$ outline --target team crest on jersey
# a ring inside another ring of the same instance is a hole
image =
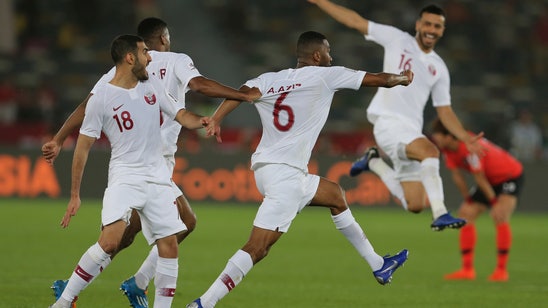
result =
[[[437,71],[436,70],[435,66],[431,64],[428,67],[429,72],[433,75],[431,76],[436,76]]]
[[[156,97],[154,93],[150,93],[150,92],[145,94],[144,98],[147,104],[148,103],[150,105],[154,105],[156,102]]]

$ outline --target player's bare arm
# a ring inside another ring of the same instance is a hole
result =
[[[473,176],[476,183],[478,187],[482,192],[486,198],[491,202],[489,203],[495,203],[496,201],[496,194],[483,171],[479,171],[481,172],[477,172],[473,173]]]
[[[452,169],[451,172],[452,179],[455,185],[465,200],[469,195],[469,193],[467,183],[461,171],[457,169]]]
[[[80,191],[83,174],[90,150],[95,141],[95,138],[80,134],[78,138],[73,158],[71,182],[71,197],[60,225],[65,229],[69,225],[71,218],[76,215],[81,203],[80,196]]]
[[[413,72],[410,70],[404,70],[400,75],[388,73],[367,73],[362,81],[362,86],[373,87],[383,87],[390,88],[399,85],[405,86],[409,85],[412,81],[414,76]]]
[[[90,93],[77,107],[67,119],[59,130],[51,140],[42,145],[42,152],[43,156],[49,164],[53,164],[54,160],[58,155],[63,144],[67,137],[82,124],[84,116],[87,103],[92,94]]]
[[[174,119],[178,122],[184,127],[188,129],[198,129],[203,128],[206,124],[207,126],[208,119],[203,117],[203,116],[196,114],[186,109],[180,109]],[[204,122],[205,120],[205,124],[204,126]]]
[[[458,139],[465,143],[466,147],[470,152],[479,156],[483,156],[485,152],[485,148],[478,142],[483,137],[484,133],[480,132],[481,133],[475,135],[471,135],[466,131],[458,118],[454,112],[451,106],[442,106],[440,107],[436,107],[437,114],[444,126]]]
[[[188,84],[190,89],[194,91],[210,97],[224,98],[245,101],[251,102],[261,97],[260,91],[256,88],[243,90],[237,90],[219,83],[213,80],[206,78],[202,76],[198,76],[191,79]]]
[[[334,19],[344,25],[350,28],[355,29],[363,35],[367,35],[368,31],[369,21],[361,16],[355,11],[347,8],[340,5],[335,4],[330,1],[326,0],[306,0],[309,2],[315,4],[323,11],[329,15]]]
[[[206,128],[206,136],[210,136],[215,135],[218,142],[222,142],[222,139],[220,135],[220,125],[222,121],[226,116],[240,105],[241,101],[237,100],[225,99],[219,106],[211,117],[210,122]],[[238,90],[243,91],[247,91],[251,89],[244,85]],[[259,92],[259,97],[263,95],[257,88],[253,88]]]
[[[220,125],[225,116],[233,110],[237,108],[241,103],[241,101],[235,100],[229,100],[227,99],[222,102],[215,112],[213,116],[211,116],[210,121],[206,127],[206,136],[209,137],[215,135],[218,142],[221,143],[222,139],[220,135]]]

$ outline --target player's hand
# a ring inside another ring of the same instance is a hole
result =
[[[50,141],[46,142],[42,147],[42,154],[45,159],[48,163],[53,165],[53,163],[55,159],[58,155],[62,146],[53,140]]]
[[[247,98],[246,101],[248,102],[252,102],[258,99],[262,96],[262,94],[258,88],[255,87],[245,90]]]
[[[81,203],[81,201],[79,197],[74,197],[72,198],[71,198],[68,204],[66,211],[60,224],[63,228],[67,228],[69,225],[71,218],[76,215],[76,214],[80,207]]]
[[[205,117],[206,121],[202,122],[205,123],[204,128],[205,126],[206,132],[206,137],[216,136],[216,139],[218,143],[222,143],[222,139],[220,134],[221,132],[220,126],[218,122],[213,118]]]
[[[486,147],[482,145],[479,141],[483,138],[484,134],[485,133],[481,132],[479,134],[471,136],[470,137],[465,143],[466,147],[467,147],[468,151],[479,156],[479,157],[483,157],[485,155]]]
[[[407,77],[407,78],[403,80],[400,84],[401,85],[406,86],[412,83],[414,77],[414,73],[410,70],[405,70],[401,72],[400,75]]]

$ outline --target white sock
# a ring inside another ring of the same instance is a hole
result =
[[[100,272],[101,272],[110,264],[112,260],[109,254],[109,257],[105,259],[101,265],[100,266]]]
[[[331,216],[336,227],[348,240],[354,247],[362,257],[366,260],[373,271],[380,269],[384,263],[384,259],[376,253],[373,247],[360,226],[356,221],[351,212],[349,209],[335,216]]]
[[[369,162],[369,166],[370,170],[376,173],[381,179],[385,184],[391,193],[393,195],[400,200],[403,207],[406,211],[408,207],[407,205],[403,188],[400,183],[395,177],[395,171],[381,158],[372,158]]]
[[[253,262],[250,255],[246,252],[242,250],[238,250],[229,260],[225,268],[219,276],[210,287],[200,298],[202,304],[204,308],[210,308],[215,306],[217,302],[225,296],[240,283],[246,274],[250,271],[253,266]]]
[[[48,307],[53,308],[70,308],[72,307],[72,303],[65,300],[61,297],[57,302],[50,306]]]
[[[100,272],[101,272],[110,264],[112,260],[109,255],[109,257],[108,258],[104,260],[102,264],[100,266]],[[97,276],[94,276],[91,280],[84,288],[84,289],[95,280]]]
[[[110,259],[110,255],[103,251],[99,244],[96,243],[90,247],[82,256],[70,278],[61,297],[71,303],[75,296],[77,296],[86,286],[90,284],[93,279],[104,269],[105,264],[105,260]],[[109,265],[108,261],[105,265]]]
[[[170,308],[175,294],[178,274],[178,258],[166,258],[158,257],[157,265],[157,269],[154,280],[155,286],[155,298],[153,307],[160,308],[166,307]]]
[[[100,266],[100,272],[101,272],[110,264],[112,260],[109,255],[108,259],[107,257]],[[85,286],[84,289],[96,279],[97,275],[95,276],[94,276],[88,284],[88,285]]]
[[[156,274],[156,268],[158,261],[159,256],[157,247],[158,246],[154,245],[149,253],[149,254],[139,269],[134,276],[137,286],[141,289],[146,290],[150,282],[154,277],[155,272]]]
[[[433,218],[435,219],[444,214],[448,212],[444,203],[444,197],[442,180],[439,174],[439,168],[440,162],[438,158],[427,158],[421,162],[421,168],[420,172],[421,180],[426,192],[430,202]]]

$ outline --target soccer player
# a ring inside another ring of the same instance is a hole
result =
[[[510,218],[516,207],[519,193],[523,184],[523,168],[521,163],[506,151],[485,139],[480,140],[486,150],[484,156],[478,156],[467,149],[463,142],[454,137],[445,127],[442,122],[437,119],[432,123],[432,139],[442,152],[447,168],[451,171],[453,180],[465,201],[460,205],[459,216],[469,221],[460,231],[460,247],[462,259],[462,268],[453,273],[445,275],[446,280],[473,280],[476,276],[473,263],[476,240],[476,229],[474,223],[478,216],[485,211],[489,210],[496,229],[497,265],[493,273],[487,279],[491,281],[506,281],[510,278],[507,269],[507,262],[511,245],[511,235]],[[476,185],[468,189],[466,180],[460,170],[463,170],[472,174]]]
[[[373,125],[374,134],[377,144],[393,161],[393,169],[380,158],[377,148],[373,147],[365,151],[365,155],[356,161],[351,168],[350,173],[353,177],[364,171],[371,170],[379,176],[393,195],[397,197],[405,210],[416,213],[421,212],[426,206],[426,196],[429,200],[433,217],[431,228],[436,231],[448,228],[460,228],[465,224],[465,220],[451,216],[445,205],[442,180],[439,174],[439,149],[422,134],[424,107],[430,95],[439,117],[446,127],[474,153],[481,153],[482,149],[476,142],[482,135],[470,135],[464,128],[451,107],[449,72],[443,60],[434,50],[435,44],[443,36],[445,27],[445,15],[442,9],[434,5],[430,5],[422,9],[415,25],[416,34],[413,36],[394,27],[373,22],[364,18],[354,11],[326,0],[308,0],[339,22],[362,33],[366,40],[371,40],[384,47],[384,72],[395,72],[411,68],[417,77],[409,87],[399,87],[392,89],[379,88],[367,110],[367,118]]]
[[[170,36],[167,23],[161,19],[152,17],[142,20],[137,27],[138,35],[144,38],[146,45],[152,50],[150,53],[152,61],[147,68],[148,73],[157,77],[168,91],[172,95],[180,102],[184,104],[185,100],[185,93],[190,90],[212,97],[218,97],[249,101],[259,97],[261,93],[256,89],[239,91],[202,76],[194,65],[192,60],[187,54],[170,52]],[[122,283],[121,288],[134,308],[144,308],[148,307],[146,292],[147,287],[154,274],[158,252],[155,245],[135,275]],[[95,93],[96,89],[111,80],[116,70],[114,68],[101,78],[89,95],[75,110],[52,140],[44,144],[42,149],[45,158],[52,164],[58,154],[64,141],[72,132],[81,125],[87,101]],[[179,123],[169,118],[164,116],[161,128],[162,138],[163,154],[172,175],[175,163],[174,155],[177,150],[177,141],[181,128]],[[178,187],[172,182],[173,188],[177,196],[177,204],[180,215],[188,230],[177,235],[178,243],[182,242],[195,227],[196,223],[196,218],[188,202]],[[119,248],[119,250],[112,253],[111,258],[119,251],[130,245],[136,235],[141,229],[139,218],[135,211]],[[56,299],[62,292],[67,280],[56,280],[52,286]]]
[[[155,276],[155,285],[156,289],[154,307],[170,307],[175,293],[178,274],[178,248],[176,234],[187,229],[177,213],[175,202],[176,197],[171,187],[171,175],[162,155],[161,133],[158,118],[161,111],[167,116],[189,129],[197,129],[208,123],[208,118],[199,116],[188,111],[179,103],[171,98],[159,83],[150,80],[146,67],[151,59],[143,39],[133,35],[122,35],[114,39],[111,48],[112,59],[116,65],[116,72],[111,81],[96,89],[95,93],[89,100],[85,110],[85,115],[75,149],[72,167],[71,197],[61,223],[62,228],[68,227],[71,219],[77,212],[81,204],[80,195],[81,181],[91,146],[104,133],[109,140],[112,150],[109,166],[108,185],[105,191],[101,216],[102,228],[98,241],[83,254],[58,300],[51,307],[71,307],[75,298],[110,262],[110,256],[118,247],[133,210],[139,213],[144,235],[148,243],[157,245],[158,255]]]
[[[263,132],[260,143],[251,159],[251,167],[254,172],[257,187],[264,198],[253,223],[251,234],[247,243],[230,258],[223,271],[206,292],[186,307],[212,307],[230,291],[237,286],[254,265],[265,257],[273,244],[287,231],[296,215],[307,205],[326,207],[330,209],[332,219],[336,227],[349,241],[370,266],[377,281],[383,285],[390,282],[393,272],[406,261],[408,253],[405,249],[393,256],[381,257],[376,252],[349,209],[342,188],[336,183],[307,172],[312,149],[328,116],[334,93],[341,89],[358,89],[363,86],[386,87],[411,84],[414,74],[408,70],[399,75],[384,73],[376,74],[353,70],[343,67],[331,67],[330,45],[325,36],[317,32],[309,31],[300,35],[297,44],[297,68],[265,73],[245,83],[243,89],[258,87],[263,96],[254,103],[262,122]],[[239,105],[241,101],[225,100],[214,113],[207,128],[207,136],[215,134],[222,119]]]

